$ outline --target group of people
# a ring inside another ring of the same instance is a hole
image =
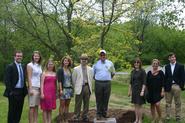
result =
[[[4,83],[5,81],[6,88],[4,94],[4,96],[8,98],[8,112],[7,123],[19,123],[20,121],[24,103],[24,98],[28,93],[29,111],[29,123],[38,123],[38,107],[40,106],[43,112],[43,123],[51,123],[52,117],[52,110],[56,108],[56,100],[58,96],[60,100],[59,114],[61,122],[65,122],[68,117],[69,107],[71,99],[75,94],[74,120],[78,121],[82,118],[83,121],[89,121],[88,115],[90,95],[92,94],[92,84],[93,78],[95,81],[95,91],[96,101],[97,115],[97,119],[107,118],[108,105],[111,89],[111,80],[115,73],[115,69],[113,63],[106,58],[106,50],[100,50],[99,55],[99,59],[92,67],[88,66],[88,62],[89,58],[87,54],[82,54],[80,57],[80,65],[74,68],[74,70],[71,69],[72,61],[70,57],[66,56],[62,58],[60,67],[56,72],[55,64],[53,60],[49,59],[46,64],[43,70],[41,63],[42,59],[41,55],[39,51],[34,51],[32,55],[31,62],[26,65],[21,64],[23,57],[22,51],[16,51],[14,55],[14,59],[13,63],[9,64],[6,69]],[[82,116],[80,116],[81,108],[83,102],[83,109]],[[58,89],[58,95],[57,94]]]
[[[152,123],[157,123],[155,122],[161,123],[163,122],[161,114],[161,111],[160,102],[163,97],[165,97],[166,103],[166,114],[165,121],[167,122],[170,120],[172,100],[174,99],[175,105],[175,114],[176,122],[180,122],[181,120],[181,91],[184,90],[184,79],[185,75],[184,70],[184,65],[180,64],[181,63],[176,62],[176,56],[174,53],[170,53],[168,57],[168,59],[170,63],[165,66],[164,73],[160,68],[160,63],[158,59],[153,59],[152,62],[152,69],[146,73],[144,69],[142,67],[142,63],[140,59],[138,58],[134,60],[133,67],[134,68],[131,72],[130,83],[128,94],[128,96],[131,96],[131,101],[134,105],[135,109],[135,114],[136,118],[134,122],[135,123],[142,123],[142,106],[145,102],[146,101],[151,104],[150,106],[152,118]],[[158,118],[156,115],[157,112]]]
[[[75,94],[74,120],[78,122],[81,118],[84,121],[89,121],[88,115],[90,95],[92,94],[92,81],[95,80],[96,113],[96,118],[98,119],[107,118],[108,105],[111,91],[111,81],[115,73],[115,69],[113,63],[106,58],[106,50],[100,50],[99,55],[99,59],[92,67],[88,66],[88,62],[89,58],[87,54],[82,54],[80,57],[80,65],[76,67],[72,70],[72,61],[70,57],[66,56],[62,58],[60,68],[56,71],[54,60],[49,59],[45,66],[44,70],[41,64],[42,58],[39,51],[34,51],[31,58],[31,62],[24,66],[21,62],[23,58],[23,53],[20,51],[16,51],[14,55],[14,62],[8,65],[6,69],[4,82],[6,86],[4,96],[8,97],[8,116],[7,123],[19,123],[21,118],[25,96],[28,94],[29,110],[29,123],[38,123],[38,106],[43,110],[43,123],[51,123],[52,110],[56,108],[56,103],[57,95],[60,100],[59,115],[63,123],[68,119],[69,107],[71,99]],[[142,123],[142,106],[146,101],[151,104],[150,109],[151,109],[152,121],[153,123],[157,121],[160,123],[162,122],[161,115],[160,101],[164,96],[166,101],[166,120],[170,119],[171,108],[173,97],[175,102],[175,113],[177,122],[181,120],[181,92],[184,88],[184,66],[177,62],[176,61],[176,55],[172,53],[167,57],[170,63],[165,66],[164,72],[159,68],[160,64],[159,59],[152,59],[152,68],[147,74],[142,67],[142,63],[140,59],[136,58],[133,64],[133,70],[131,71],[130,84],[128,94],[131,98],[131,103],[133,103],[135,107],[135,114],[136,118],[134,123]],[[81,106],[83,102],[83,111],[81,117]],[[155,115],[157,111],[158,117]],[[58,89],[58,95],[56,94]]]

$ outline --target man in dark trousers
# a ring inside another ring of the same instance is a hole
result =
[[[181,92],[184,88],[184,66],[176,62],[176,55],[174,53],[170,53],[168,57],[170,63],[165,66],[165,90],[166,108],[166,120],[168,120],[170,119],[170,115],[171,109],[172,100],[174,97],[175,105],[175,110],[176,120],[178,123],[181,119]]]
[[[93,68],[94,72],[95,86],[95,95],[96,99],[97,115],[97,120],[99,120],[103,118],[107,118],[108,105],[111,91],[111,83],[112,77],[113,77],[115,73],[115,69],[113,63],[109,60],[106,57],[106,51],[104,50],[100,50],[99,55],[99,60],[94,64]]]
[[[22,111],[24,102],[24,97],[25,97],[27,93],[27,89],[25,81],[25,68],[21,63],[23,57],[23,53],[20,51],[16,51],[14,55],[14,62],[8,65],[6,69],[5,76],[4,80],[6,87],[4,94],[4,96],[8,98],[8,104],[9,102],[8,111],[8,123],[19,123],[21,118]]]

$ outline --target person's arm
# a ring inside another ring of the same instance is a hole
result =
[[[96,69],[96,65],[95,63],[92,67],[93,71],[93,79],[95,80]]]
[[[150,79],[151,71],[148,71],[147,75],[146,76],[146,82],[145,89],[147,93],[149,90],[149,88],[148,90]]]
[[[181,83],[180,87],[181,85],[181,90],[184,90],[185,79],[184,81],[185,77],[184,65],[182,65],[181,68],[181,73],[180,71],[181,75],[180,85]]]
[[[128,93],[128,97],[130,97],[132,95],[131,84],[129,84]]]
[[[59,82],[59,94],[62,95],[63,91],[62,82]]]
[[[43,88],[44,90],[44,85],[45,73],[43,73],[41,77],[41,89],[40,87],[41,91],[41,97],[43,100],[44,96],[44,92]]]
[[[12,71],[13,73],[12,66],[8,65],[6,68],[5,72],[4,81],[6,88],[7,89],[10,91],[12,90],[11,81],[11,79],[13,74]]]
[[[142,83],[143,81],[142,86],[142,90],[141,88],[140,96],[144,96],[144,94],[146,86],[146,73],[143,69],[142,74]]]
[[[62,81],[63,81],[62,77],[63,75],[62,68],[58,70],[57,75],[59,87],[59,93],[61,96],[63,92]]]
[[[130,83],[128,89],[128,96],[130,97],[132,95],[132,91],[131,86],[133,78],[132,79],[133,74],[132,76],[133,71],[132,73],[131,71],[130,76]]]
[[[165,66],[164,77],[164,91],[166,92],[167,87],[168,83],[168,76],[167,65]]]
[[[143,84],[142,87],[140,94],[140,96],[144,96],[144,94],[146,86],[147,85]]]
[[[161,77],[162,90],[161,91],[161,97],[164,97],[164,91],[165,93],[164,88],[164,79],[165,81],[164,76],[164,72],[162,70],[160,74],[162,75],[160,75]]]
[[[115,68],[113,63],[112,62],[111,69],[111,78],[113,78],[115,74]]]
[[[32,84],[31,79],[33,70],[32,70],[31,66],[27,65],[27,70],[28,84],[28,91],[30,95],[33,95],[32,88]]]
[[[74,88],[75,86],[77,75],[77,70],[75,68],[72,74],[72,82]]]

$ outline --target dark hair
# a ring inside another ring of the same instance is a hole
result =
[[[64,56],[61,61],[61,66],[64,67],[64,63],[63,63],[66,58],[69,62],[68,68],[69,67],[73,66],[72,65],[72,60],[70,56]]]
[[[53,60],[51,59],[49,59],[46,64],[45,66],[46,70],[48,70],[48,66],[49,62],[52,62],[54,65],[53,72],[56,72],[55,64]]]
[[[172,52],[168,54],[168,57],[170,57],[174,55],[176,58],[176,54]]]
[[[34,54],[39,54],[40,58],[38,62],[38,64],[41,64],[42,56],[41,58],[41,53],[38,51],[34,51],[32,55],[32,63],[34,63]]]
[[[142,64],[142,62],[140,58],[136,58],[133,62],[132,65],[134,69],[135,67],[134,65],[137,61],[139,63],[139,67],[141,70]]]
[[[17,53],[24,53],[20,50],[16,50],[15,52],[14,50],[14,55],[15,57]]]

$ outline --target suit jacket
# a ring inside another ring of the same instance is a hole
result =
[[[81,92],[83,84],[83,78],[82,67],[80,64],[79,66],[75,67],[73,72],[72,75],[72,81],[74,86],[75,94],[79,95]],[[88,83],[91,94],[92,92],[92,88],[93,74],[93,69],[91,67],[87,66],[87,71]]]
[[[166,92],[169,92],[171,89],[172,85],[172,81],[175,81],[175,84],[178,84],[180,87],[182,91],[184,88],[184,66],[178,63],[176,63],[173,74],[172,76],[171,68],[170,64],[166,65],[165,68],[165,84],[164,88]]]
[[[6,87],[5,92],[4,90],[4,95],[5,97],[9,97],[11,92],[14,91],[14,90],[19,78],[18,70],[16,64],[14,63],[12,63],[8,65],[6,69],[4,80]],[[23,96],[26,96],[27,92],[27,89],[25,81],[26,79],[25,68],[27,68],[23,65],[22,64],[22,68],[24,76],[24,83],[23,92]]]

